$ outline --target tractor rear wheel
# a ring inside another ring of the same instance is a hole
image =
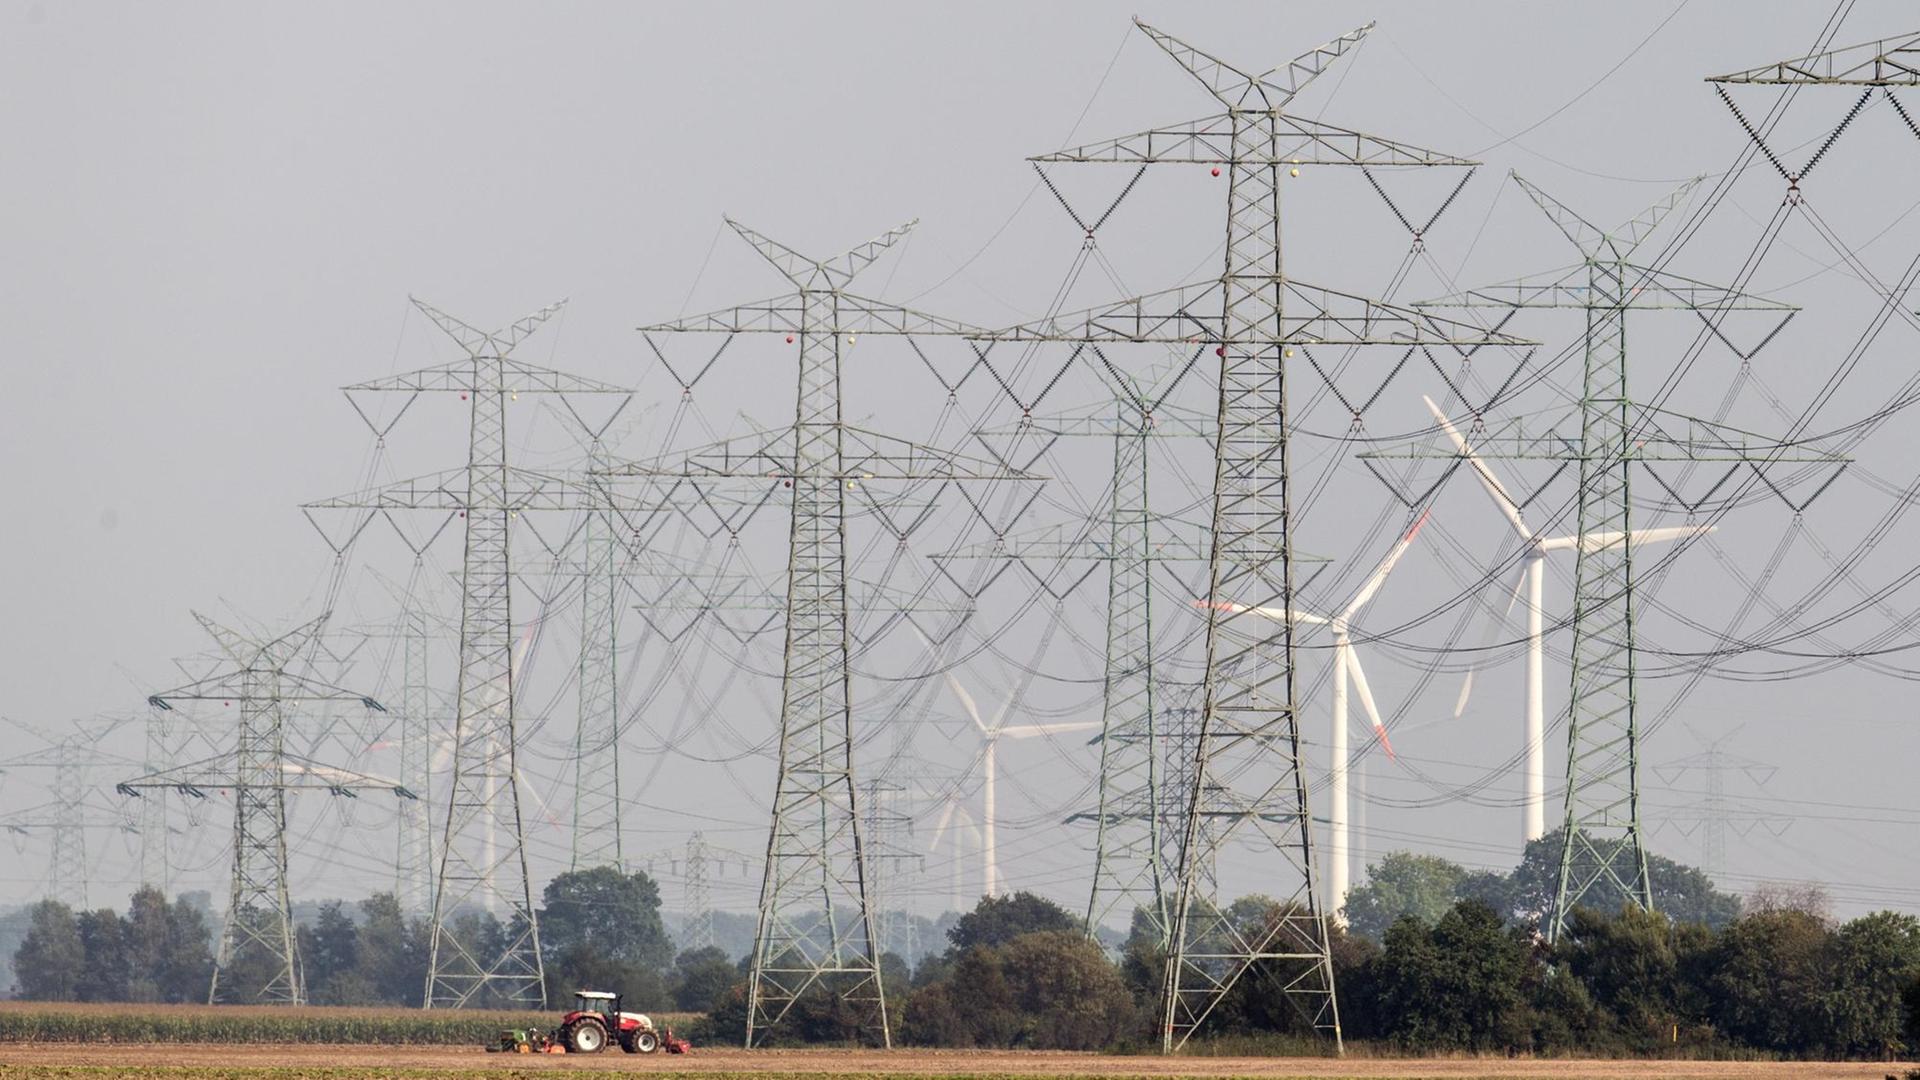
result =
[[[607,1032],[602,1023],[596,1020],[587,1019],[578,1021],[565,1032],[567,1047],[570,1052],[584,1054],[601,1052],[605,1049],[607,1042]]]
[[[622,1049],[629,1053],[651,1054],[659,1048],[659,1040],[656,1032],[644,1030],[637,1030],[624,1036],[622,1040]]]

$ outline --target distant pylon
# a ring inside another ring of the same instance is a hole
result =
[[[576,870],[599,866],[624,867],[622,837],[624,817],[620,803],[620,724],[617,667],[619,606],[615,599],[620,586],[616,517],[610,505],[587,510],[580,537],[582,588],[575,765],[575,793],[570,868]],[[589,491],[598,494],[604,486],[608,456],[599,432],[591,437],[587,462]]]
[[[395,782],[328,766],[289,753],[285,744],[288,704],[347,700],[380,711],[383,707],[365,696],[303,677],[289,670],[327,620],[325,614],[269,641],[254,641],[196,614],[196,619],[217,642],[232,668],[181,687],[149,696],[149,704],[164,711],[179,701],[218,701],[238,707],[238,726],[233,753],[129,780],[115,786],[126,795],[170,789],[192,798],[205,798],[209,788],[230,791],[234,808],[231,876],[228,904],[209,991],[209,1004],[230,1001],[299,1005],[305,1003],[304,981],[293,920],[288,875],[286,792],[310,788],[348,795],[358,789],[386,789],[407,800],[415,796]],[[240,952],[263,950],[265,981],[257,986],[235,987],[228,976]]]
[[[799,380],[792,425],[638,464],[615,465],[612,476],[677,478],[686,483],[729,477],[790,486],[791,508],[778,768],[748,993],[747,1046],[760,1044],[805,995],[823,991],[858,1007],[878,1043],[892,1045],[868,882],[853,756],[854,739],[848,593],[847,503],[869,482],[1026,479],[1023,473],[995,463],[972,461],[894,436],[859,429],[842,422],[842,354],[862,335],[940,335],[987,337],[987,331],[851,293],[850,282],[912,228],[904,225],[831,258],[816,260],[730,220],[728,224],[797,289],[793,294],[643,328],[655,332],[772,332],[794,342]]]
[[[70,733],[57,737],[30,725],[9,721],[24,731],[51,744],[49,748],[0,760],[0,771],[41,768],[49,769],[52,803],[19,811],[0,818],[0,828],[19,834],[44,833],[49,841],[47,895],[79,911],[88,907],[89,863],[85,832],[103,827],[129,830],[125,821],[102,816],[88,803],[90,767],[109,761],[120,765],[124,760],[104,750],[108,735],[125,721],[107,717],[75,722]]]
[[[903,877],[903,867],[924,865],[924,858],[915,846],[904,840],[911,835],[912,818],[900,809],[899,802],[907,789],[901,785],[883,779],[863,782],[870,901],[874,907],[877,939],[882,953],[890,951],[902,956],[910,955],[913,917],[901,909],[902,897],[895,894]]]
[[[684,906],[685,913],[681,933],[681,951],[711,947],[715,945],[714,923],[708,874],[709,852],[703,833],[696,830],[687,842],[685,853]]]
[[[433,873],[431,827],[431,760],[434,730],[429,660],[430,640],[423,598],[415,596],[403,615],[403,676],[400,724],[401,781],[417,794],[419,799],[402,802],[397,840],[396,871],[399,899],[406,912],[432,912]],[[413,580],[423,581],[418,562]]]
[[[357,392],[457,392],[470,412],[468,461],[465,467],[305,505],[304,509],[358,509],[389,514],[397,508],[458,513],[465,540],[461,574],[462,601],[453,761],[434,886],[425,1007],[462,1007],[472,1004],[545,1005],[545,980],[520,810],[513,659],[511,534],[522,511],[597,510],[606,503],[585,493],[580,479],[527,471],[509,464],[507,412],[521,394],[556,394],[573,410],[572,395],[616,395],[628,401],[630,390],[518,360],[512,351],[565,304],[553,304],[493,332],[482,331],[416,299],[412,303],[467,354],[454,362],[348,386],[349,402]],[[498,917],[505,931],[499,944],[468,941],[454,929],[457,916],[476,907]]]
[[[1576,551],[1566,785],[1558,882],[1544,927],[1549,940],[1556,940],[1577,906],[1610,907],[1624,901],[1650,911],[1653,903],[1640,808],[1640,727],[1638,715],[1635,553],[1647,534],[1633,528],[1632,476],[1646,461],[1717,461],[1755,470],[1786,459],[1779,449],[1750,449],[1745,433],[1640,405],[1629,396],[1626,323],[1629,311],[1667,309],[1694,313],[1746,359],[1765,345],[1797,308],[1630,261],[1635,252],[1698,183],[1692,180],[1609,232],[1601,229],[1515,174],[1513,180],[1582,257],[1575,267],[1421,302],[1417,307],[1556,308],[1580,311],[1585,320],[1583,379],[1578,408],[1579,436],[1572,446],[1525,445],[1502,453],[1496,440],[1481,440],[1471,448],[1474,459],[1506,456],[1568,460],[1578,463]],[[1735,312],[1757,312],[1776,321],[1749,351],[1732,345],[1720,325]],[[1664,429],[1676,419],[1686,420],[1685,436],[1668,437]],[[1796,463],[1824,460],[1793,449]]]
[[[1726,776],[1732,772],[1745,776],[1755,787],[1762,787],[1778,770],[1769,764],[1730,753],[1724,747],[1738,732],[1738,728],[1710,741],[1704,740],[1704,751],[1654,767],[1656,773],[1667,783],[1695,773],[1704,778],[1704,798],[1659,815],[1659,824],[1671,824],[1687,837],[1699,833],[1702,852],[1700,868],[1717,881],[1726,871],[1727,833],[1734,831],[1744,837],[1758,827],[1780,836],[1794,822],[1791,817],[1759,813],[1736,808],[1726,797]]]

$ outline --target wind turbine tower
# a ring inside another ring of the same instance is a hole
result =
[[[1327,617],[1297,608],[1250,607],[1228,601],[1214,601],[1232,613],[1250,612],[1268,619],[1299,625],[1322,625],[1330,627],[1333,640],[1333,674],[1331,682],[1329,765],[1331,793],[1329,807],[1328,907],[1342,923],[1345,917],[1339,915],[1349,887],[1351,841],[1349,833],[1350,806],[1349,781],[1350,753],[1349,696],[1357,695],[1373,726],[1374,735],[1388,755],[1393,753],[1388,734],[1351,636],[1353,619],[1373,599],[1426,522],[1427,514],[1423,511],[1346,605],[1337,613]]]
[[[1797,308],[1631,261],[1634,253],[1698,183],[1691,181],[1613,230],[1602,230],[1516,174],[1513,179],[1580,255],[1574,266],[1416,304],[1420,308],[1557,308],[1581,311],[1585,319],[1583,380],[1578,401],[1579,436],[1560,445],[1522,438],[1506,448],[1493,438],[1476,444],[1474,457],[1573,460],[1578,466],[1577,528],[1562,542],[1576,551],[1564,832],[1557,887],[1545,924],[1549,939],[1557,939],[1573,909],[1584,903],[1626,902],[1652,909],[1640,808],[1640,728],[1637,712],[1635,576],[1631,476],[1650,461],[1721,462],[1731,470],[1834,460],[1828,455],[1753,445],[1751,438],[1708,421],[1639,405],[1628,394],[1626,315],[1633,310],[1662,309],[1692,312],[1746,360],[1773,338]],[[1759,313],[1773,323],[1750,349],[1739,349],[1722,326],[1730,314]]]
[[[1522,844],[1529,843],[1545,835],[1544,576],[1546,558],[1551,552],[1569,550],[1585,552],[1682,540],[1715,531],[1715,526],[1687,526],[1602,532],[1546,538],[1527,527],[1518,501],[1430,397],[1422,398],[1436,422],[1475,472],[1484,489],[1519,536],[1525,551],[1516,593],[1524,590],[1527,639],[1524,719],[1522,735],[1525,764],[1522,812]],[[1469,672],[1456,707],[1456,716],[1464,711],[1475,673]]]

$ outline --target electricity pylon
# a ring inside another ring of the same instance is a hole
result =
[[[431,825],[431,759],[434,730],[429,661],[431,640],[424,608],[418,599],[403,612],[403,678],[401,692],[400,780],[420,797],[402,805],[397,839],[396,870],[398,900],[407,912],[432,912],[433,884]]]
[[[432,595],[423,553],[418,551],[405,584],[393,583],[375,570],[374,575],[401,606],[391,626],[350,631],[359,636],[397,641],[402,656],[398,706],[392,724],[398,728],[399,782],[418,797],[399,806],[395,843],[395,895],[404,911],[430,916],[433,878],[431,827],[431,778],[436,716],[442,714],[430,676],[431,643],[450,634],[445,620],[428,610]]]
[[[1704,777],[1704,798],[1663,813],[1659,823],[1676,827],[1683,836],[1691,837],[1699,831],[1702,850],[1701,869],[1716,880],[1725,871],[1727,834],[1733,830],[1743,837],[1762,827],[1778,837],[1793,823],[1792,817],[1761,813],[1732,806],[1726,797],[1725,775],[1739,772],[1756,787],[1763,787],[1778,770],[1769,764],[1727,752],[1724,747],[1738,732],[1738,728],[1710,741],[1702,739],[1703,751],[1652,767],[1662,780],[1670,784],[1695,773]]]
[[[945,335],[987,338],[984,330],[847,292],[855,277],[910,230],[912,222],[829,259],[814,260],[729,219],[728,224],[798,290],[781,297],[643,328],[647,332],[772,332],[797,343],[798,389],[794,424],[645,463],[616,464],[611,474],[688,482],[730,477],[791,486],[791,512],[778,771],[750,977],[746,1045],[756,1045],[816,986],[870,1011],[882,1045],[891,1046],[891,1031],[881,978],[854,768],[846,561],[846,502],[865,495],[869,481],[963,482],[1026,478],[1025,473],[846,425],[842,418],[841,351],[860,335]]]
[[[577,723],[575,745],[575,786],[571,870],[610,865],[624,870],[620,797],[619,707],[617,665],[620,560],[615,511],[610,504],[587,511],[579,540],[581,554],[581,604]],[[586,465],[590,493],[598,494],[604,482],[596,479],[609,463],[601,429],[591,435]]]
[[[231,876],[228,905],[208,995],[209,1004],[231,1001],[300,1005],[306,1000],[289,893],[286,796],[289,791],[320,790],[351,798],[357,790],[390,790],[403,801],[415,795],[393,781],[332,767],[288,752],[285,743],[288,704],[351,701],[378,712],[385,708],[371,698],[288,671],[328,619],[325,614],[271,640],[255,641],[196,613],[196,620],[218,644],[231,667],[195,682],[149,696],[148,704],[169,711],[175,702],[217,700],[240,709],[234,750],[229,754],[121,782],[115,789],[130,797],[163,789],[202,799],[209,788],[230,791],[234,808]],[[229,974],[242,952],[264,952],[265,983],[254,987],[234,987]]]
[[[1310,807],[1299,748],[1292,626],[1225,609],[1219,600],[1290,609],[1294,593],[1285,357],[1300,345],[1525,343],[1518,339],[1304,283],[1283,273],[1280,201],[1283,177],[1301,166],[1466,166],[1473,162],[1286,113],[1292,98],[1365,36],[1365,26],[1270,70],[1252,75],[1136,20],[1142,30],[1226,108],[1222,114],[1035,157],[1039,162],[1174,163],[1208,166],[1226,182],[1225,262],[1221,274],[1207,281],[1025,325],[1008,335],[1015,340],[1173,342],[1212,344],[1220,362],[1207,619],[1206,684],[1161,1013],[1163,1050],[1179,1048],[1255,965],[1276,971],[1280,986],[1314,1026],[1340,1038],[1326,922],[1316,885]],[[1251,841],[1255,850],[1226,861],[1254,871],[1262,890],[1279,902],[1274,916],[1247,926],[1197,892],[1202,868],[1235,841]]]
[[[681,933],[681,948],[683,952],[713,946],[715,942],[710,883],[708,879],[709,852],[703,833],[696,830],[688,840],[685,851],[684,905],[685,913]]]
[[[1416,304],[1423,308],[1561,308],[1582,311],[1585,322],[1578,438],[1562,440],[1473,439],[1472,457],[1566,460],[1578,465],[1575,581],[1563,843],[1554,899],[1546,916],[1546,936],[1556,940],[1577,905],[1623,901],[1652,910],[1640,807],[1640,728],[1636,711],[1635,543],[1606,539],[1632,537],[1631,474],[1648,462],[1724,463],[1730,471],[1785,461],[1827,463],[1831,456],[1750,446],[1741,434],[1705,421],[1638,405],[1629,395],[1625,322],[1629,310],[1692,311],[1723,341],[1726,316],[1745,311],[1780,317],[1750,350],[1735,349],[1748,358],[1776,335],[1797,308],[1632,262],[1630,258],[1667,215],[1682,204],[1695,182],[1689,182],[1611,231],[1600,229],[1516,175],[1514,180],[1580,254],[1572,267]],[[1669,481],[1653,475],[1667,493],[1684,502]],[[1387,450],[1367,457],[1402,456]]]
[[[467,354],[452,362],[349,386],[345,391],[408,393],[407,405],[425,392],[458,393],[470,410],[469,453],[466,466],[338,498],[306,504],[306,509],[359,509],[386,515],[397,509],[438,511],[461,519],[465,541],[461,575],[461,620],[452,768],[432,897],[431,941],[424,995],[425,1007],[493,1004],[544,1006],[544,970],[528,872],[516,766],[518,746],[514,695],[511,534],[522,511],[597,511],[606,505],[576,479],[519,469],[509,464],[507,412],[522,393],[554,393],[578,420],[571,398],[585,394],[631,396],[625,388],[520,361],[512,351],[565,304],[553,304],[492,332],[482,331],[417,299],[412,303]],[[497,951],[463,939],[455,930],[454,919],[474,906],[503,918],[505,933]]]
[[[58,738],[29,725],[9,720],[13,725],[50,744],[47,748],[0,760],[0,772],[48,768],[52,803],[23,809],[0,818],[0,827],[15,834],[46,833],[49,842],[47,895],[80,911],[88,906],[88,880],[87,831],[105,828],[134,831],[127,822],[89,804],[88,770],[102,762],[129,763],[103,750],[109,735],[125,721],[116,717],[76,721],[71,732]]]
[[[878,947],[881,952],[893,951],[911,961],[917,950],[912,915],[900,908],[900,898],[893,895],[895,882],[905,869],[924,870],[925,859],[917,844],[911,843],[913,817],[899,807],[907,788],[891,781],[874,779],[862,782],[864,829],[863,837],[868,855],[869,894],[874,910]],[[890,899],[896,905],[891,911],[887,906]]]
[[[1153,608],[1155,565],[1162,563],[1207,564],[1210,548],[1205,528],[1150,510],[1148,448],[1155,438],[1213,438],[1212,419],[1165,401],[1166,387],[1142,388],[1127,381],[1108,406],[1023,419],[1009,428],[982,431],[985,436],[1038,432],[1050,438],[1093,437],[1113,440],[1112,488],[1104,522],[1070,533],[1051,527],[934,555],[936,565],[963,560],[1007,560],[1023,568],[1041,590],[1054,591],[1058,566],[1082,560],[1105,564],[1108,570],[1099,793],[1096,808],[1071,815],[1069,821],[1094,823],[1096,830],[1094,871],[1084,925],[1089,935],[1127,905],[1145,913],[1162,947],[1171,931],[1171,885],[1179,870],[1164,857],[1174,846],[1167,843],[1163,796],[1166,741],[1157,721]]]

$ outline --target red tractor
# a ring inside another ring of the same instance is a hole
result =
[[[603,1051],[611,1040],[617,1040],[624,1051],[630,1053],[653,1053],[661,1046],[660,1038],[650,1018],[643,1014],[621,1011],[621,995],[602,991],[576,990],[576,1008],[565,1015],[557,1033],[558,1039],[571,1053],[595,1053]]]

